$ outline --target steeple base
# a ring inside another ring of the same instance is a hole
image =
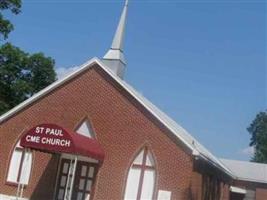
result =
[[[103,63],[109,67],[113,73],[122,79],[123,79],[124,74],[125,70],[125,66],[127,66],[119,60],[106,59],[102,59]]]
[[[123,51],[124,33],[125,33],[126,19],[127,14],[128,0],[126,0],[125,3],[125,4],[119,23],[115,34],[113,40],[111,47],[105,55],[102,60],[112,71],[113,73],[122,79],[123,79],[124,71],[125,71],[126,63]]]

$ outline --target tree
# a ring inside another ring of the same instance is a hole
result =
[[[267,113],[266,111],[264,112],[260,112],[256,117],[251,124],[247,129],[251,136],[250,146],[254,147],[255,151],[252,161],[264,163],[267,163]]]
[[[21,0],[0,0],[0,36],[5,39],[7,38],[9,33],[14,29],[13,25],[9,20],[5,19],[3,15],[3,11],[8,10],[10,10],[13,14],[17,14],[20,13],[21,5]]]
[[[0,114],[3,114],[5,112],[31,96],[56,80],[56,74],[54,70],[54,65],[55,63],[53,59],[49,57],[45,57],[42,53],[38,53],[31,55],[14,46],[9,43],[7,43],[0,47]]]
[[[29,56],[27,65],[31,72],[30,80],[31,88],[31,94],[32,96],[35,92],[36,93],[50,84],[56,80],[56,74],[54,70],[54,67],[55,63],[53,59],[49,57],[45,57],[43,53],[37,53],[30,56]]]

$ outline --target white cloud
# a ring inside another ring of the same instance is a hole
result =
[[[56,68],[56,72],[58,79],[62,79],[63,78],[67,75],[71,73],[79,68],[79,66],[73,66],[75,67],[71,67],[65,68],[67,67],[62,67]]]
[[[247,147],[243,149],[240,151],[241,154],[249,156],[253,156],[253,155],[255,151],[254,147]]]

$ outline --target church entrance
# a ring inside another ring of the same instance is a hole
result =
[[[54,200],[91,200],[97,171],[104,159],[104,151],[98,142],[94,139],[83,136],[59,126],[55,124],[39,124],[25,133],[21,139],[20,145],[25,148],[25,152],[29,149],[33,149],[49,153],[59,154],[61,158],[58,168],[58,171],[56,181],[56,188],[53,197]],[[19,181],[17,191],[17,198],[23,196],[24,184]],[[24,165],[23,170],[26,168]]]
[[[69,193],[70,188],[73,188],[72,194],[71,195],[71,199],[74,200],[90,200],[92,196],[94,184],[97,171],[97,165],[98,164],[84,161],[77,161],[76,170],[75,169],[75,174],[71,174],[69,169],[73,167],[74,167],[74,162],[69,159],[62,158],[61,163],[59,169],[57,184],[57,189],[55,199],[58,200],[70,199],[66,196],[71,193]],[[73,181],[73,185],[72,187],[70,186]],[[74,181],[71,180],[74,176]]]
[[[230,196],[230,200],[244,200],[245,195],[244,194],[232,193],[231,191]]]

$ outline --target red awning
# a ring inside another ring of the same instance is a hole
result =
[[[93,158],[102,161],[104,160],[104,152],[102,148],[98,142],[94,139],[89,138],[78,134],[78,133],[73,132],[54,124],[42,124],[34,127],[24,134],[21,140],[20,144],[22,147],[53,153],[67,153],[71,154],[80,155]]]

